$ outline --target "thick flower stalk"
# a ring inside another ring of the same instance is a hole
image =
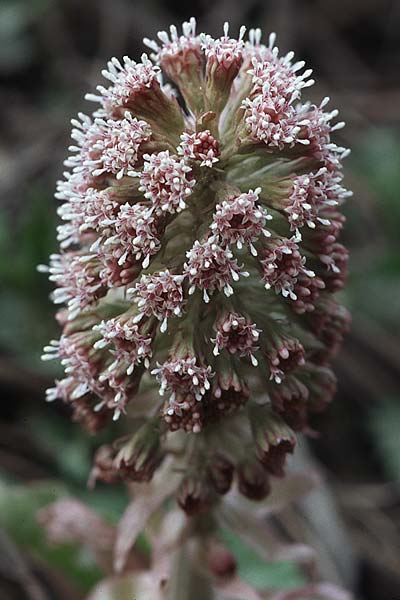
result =
[[[226,24],[219,40],[196,32],[194,18],[183,25],[182,35],[172,26],[169,34],[161,31],[158,42],[145,40],[152,52],[136,62],[125,56],[122,62],[113,57],[103,74],[108,83],[86,98],[99,104],[93,115],[73,120],[71,155],[64,164],[69,168],[58,185],[60,253],[52,255],[47,270],[55,284],[54,302],[65,305],[57,315],[64,332],[45,349],[44,359],[60,358],[66,374],[48,393],[49,401],[58,398],[70,405],[74,418],[93,433],[114,419],[128,436],[98,450],[92,479],[149,481],[165,462],[175,459],[180,472],[175,488],[178,505],[190,516],[216,510],[234,481],[242,495],[258,500],[268,495],[274,478],[283,476],[287,455],[295,451],[296,433],[312,430],[312,414],[325,408],[335,393],[335,379],[329,364],[349,324],[349,316],[333,295],[345,285],[347,250],[337,241],[343,225],[342,204],[352,194],[342,186],[342,161],[349,151],[336,143],[334,133],[345,125],[336,121],[337,111],[326,109],[328,98],[315,105],[303,99],[303,91],[314,83],[303,63],[293,61],[293,52],[280,57],[273,34],[265,46],[258,29],[233,39]],[[172,83],[163,84],[163,71]]]

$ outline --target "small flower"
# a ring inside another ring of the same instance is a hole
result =
[[[301,255],[296,236],[290,239],[284,238],[275,238],[268,242],[260,260],[266,290],[273,288],[276,293],[281,293],[285,298],[288,297],[293,300],[297,300],[297,296],[294,290],[300,275],[304,274],[309,277],[313,277],[315,273],[305,268],[305,258]]]
[[[160,442],[160,434],[157,421],[153,419],[137,430],[131,438],[118,440],[112,445],[103,445],[96,451],[90,480],[92,484],[98,479],[106,483],[111,484],[121,481],[128,481],[147,482],[151,480],[154,473],[164,457]]]
[[[93,187],[94,182],[94,178],[90,175],[89,171],[84,169],[78,163],[78,167],[75,166],[71,172],[67,171],[63,173],[64,179],[57,182],[57,188],[55,196],[58,200],[64,200],[68,201],[74,198],[83,197],[89,188]]]
[[[122,245],[108,244],[105,243],[96,250],[96,258],[101,265],[100,278],[109,289],[126,286],[131,283],[141,271],[141,267],[135,257],[127,254],[126,250]]]
[[[243,39],[245,31],[245,27],[241,27],[239,34],[239,39],[234,39],[229,37],[229,23],[224,23],[224,35],[218,39],[214,39],[208,35],[202,35],[202,48],[204,52],[206,60],[205,85],[205,91],[206,105],[218,114],[222,111],[228,99],[232,83],[234,79],[238,74],[243,60],[244,44]]]
[[[309,386],[310,395],[309,396],[309,407],[311,412],[320,412],[326,409],[336,392],[337,386],[337,381],[335,376],[330,367],[326,366],[315,365],[310,362],[308,362],[306,366],[306,374],[313,379]]]
[[[318,216],[320,211],[328,201],[324,196],[323,189],[318,180],[319,176],[325,172],[323,168],[315,174],[300,175],[294,178],[290,195],[284,210],[287,215],[292,231],[302,227],[306,224],[310,229],[315,229],[317,220],[323,224],[329,224],[326,220]]]
[[[278,198],[275,204],[276,208],[283,210],[286,214],[292,230],[297,230],[307,225],[310,229],[315,230],[318,223],[327,228],[331,228],[335,226],[335,220],[328,218],[335,207],[343,203],[350,193],[340,185],[341,177],[333,174],[325,167],[323,167],[315,173],[310,173],[294,177],[291,183],[289,194],[285,197]]]
[[[190,84],[191,78],[196,80],[202,67],[203,59],[200,39],[196,34],[196,20],[192,17],[188,22],[184,22],[182,26],[182,35],[178,34],[177,28],[173,25],[170,28],[170,32],[162,31],[158,32],[158,37],[161,43],[161,46],[155,41],[144,38],[144,43],[155,53],[151,56],[162,68],[173,81],[184,88]]]
[[[178,154],[182,155],[186,160],[191,159],[199,161],[201,167],[205,166],[211,168],[219,159],[220,154],[219,143],[214,137],[208,129],[200,132],[191,134],[184,132],[181,136],[181,142],[178,148]]]
[[[134,168],[140,155],[140,150],[153,134],[148,122],[136,119],[131,113],[127,112],[122,120],[110,119],[106,120],[99,118],[89,125],[88,121],[84,120],[82,124],[77,121],[73,121],[77,128],[72,131],[72,137],[78,141],[78,146],[71,146],[69,149],[78,153],[74,156],[67,161],[67,166],[78,165],[88,170],[94,178],[106,174],[115,175],[116,179],[120,179]]]
[[[105,242],[106,245],[111,245],[111,249],[116,247],[120,247],[124,250],[119,259],[119,264],[122,265],[126,262],[127,258],[133,256],[137,261],[143,259],[142,268],[147,268],[149,264],[151,256],[157,254],[161,247],[161,241],[159,237],[162,233],[164,227],[161,219],[157,218],[153,211],[141,203],[133,204],[126,203],[121,206],[115,218],[109,221],[115,233],[109,236]]]
[[[258,365],[254,352],[258,349],[257,345],[261,331],[246,317],[237,313],[230,313],[223,315],[216,324],[216,329],[217,333],[216,338],[212,340],[215,344],[213,355],[218,355],[221,349],[226,348],[231,355],[237,353],[242,357],[249,357],[254,367]]]
[[[139,428],[131,438],[118,446],[114,462],[115,466],[123,479],[129,479],[133,481],[150,481],[155,471],[163,460],[164,456],[160,440],[160,426],[158,417],[150,420]]]
[[[320,294],[325,288],[325,284],[320,277],[311,276],[303,272],[299,276],[294,287],[294,294],[296,298],[293,303],[293,308],[296,313],[301,314],[314,311],[316,302],[319,298]]]
[[[86,99],[96,102],[100,102],[107,113],[112,114],[117,107],[128,108],[133,105],[137,96],[145,94],[147,90],[151,90],[158,85],[159,68],[154,66],[144,53],[141,62],[137,63],[128,57],[124,57],[122,64],[115,56],[107,64],[108,70],[102,70],[103,76],[113,84],[108,89],[100,85],[97,88],[101,95],[87,94]]]
[[[201,400],[204,395],[210,388],[210,384],[209,379],[211,375],[211,366],[205,367],[197,364],[197,357],[188,355],[181,358],[173,358],[167,361],[152,371],[157,377],[160,383],[160,394],[164,395],[165,391],[169,389],[172,393],[171,397],[172,401],[178,393],[190,393],[194,395],[197,400]]]
[[[184,279],[184,275],[173,275],[167,270],[151,275],[143,275],[135,287],[128,290],[136,303],[140,312],[138,319],[142,318],[142,316],[153,316],[162,322],[160,331],[165,332],[167,328],[167,320],[172,317],[181,317],[184,303],[182,283]]]
[[[345,333],[349,331],[351,320],[350,313],[342,306],[331,300],[327,300],[318,304],[314,311],[310,320],[310,325],[317,338],[327,347],[324,351],[319,353],[324,361],[335,355],[343,340]]]
[[[101,369],[102,359],[100,352],[92,353],[92,346],[97,336],[84,332],[77,332],[70,335],[63,334],[59,340],[52,340],[49,345],[44,348],[43,360],[51,360],[59,358],[68,378],[61,381],[51,393],[48,391],[48,399],[52,400],[56,397],[61,397],[65,401],[68,397],[74,400],[92,392],[100,392],[102,386],[97,378]]]
[[[140,184],[139,190],[143,192],[145,197],[151,201],[154,209],[157,213],[168,212],[172,214],[180,211],[186,208],[186,200],[191,194],[196,182],[194,179],[189,179],[189,174],[193,170],[183,160],[170,154],[168,150],[153,154],[145,154],[143,157],[145,162],[142,172],[132,172],[131,175],[139,176]]]
[[[138,325],[133,317],[127,315],[124,317],[118,317],[104,321],[92,328],[101,335],[101,338],[94,343],[94,349],[103,348],[111,346],[111,351],[114,356],[114,362],[107,368],[111,370],[121,362],[125,362],[129,365],[127,369],[127,374],[130,375],[136,365],[143,361],[147,368],[149,365],[149,359],[152,355],[152,335],[146,332],[145,327]]]
[[[73,196],[66,202],[59,207],[58,214],[66,223],[57,228],[58,234],[57,238],[60,242],[60,247],[64,249],[72,245],[84,242],[85,239],[90,240],[99,234],[98,241],[101,241],[110,231],[110,225],[115,218],[120,206],[118,202],[109,190],[98,190],[94,188],[88,188],[84,193]]]
[[[112,173],[119,179],[132,170],[137,162],[140,155],[140,150],[144,143],[148,141],[152,134],[150,126],[144,121],[139,120],[134,117],[129,112],[125,112],[125,117],[121,121],[96,119],[95,123],[104,130],[103,136],[95,146],[100,155],[98,160],[92,162],[91,167],[96,167],[92,174],[98,176],[104,173]]]
[[[257,251],[253,244],[262,233],[266,237],[270,237],[271,233],[265,229],[266,221],[272,219],[265,209],[257,204],[258,198],[262,188],[257,188],[253,193],[253,190],[235,197],[230,198],[217,205],[211,226],[213,233],[219,236],[224,245],[236,244],[238,249],[242,249],[244,245],[249,245],[252,255],[257,257]]]
[[[224,35],[215,41],[211,36],[203,36],[203,47],[208,64],[208,68],[211,69],[215,64],[217,68],[228,70],[234,67],[237,71],[241,64],[244,46],[243,38],[245,31],[245,27],[241,28],[238,40],[229,38],[229,25],[226,21],[224,25]]]
[[[101,401],[96,405],[95,410],[101,410],[105,407],[113,411],[113,420],[116,421],[120,418],[121,414],[126,414],[127,406],[129,402],[136,394],[142,375],[142,369],[137,369],[133,370],[130,363],[126,360],[122,361],[114,360],[99,374],[98,378],[104,389]]]
[[[251,94],[242,102],[247,130],[253,140],[263,142],[268,146],[282,150],[286,146],[293,146],[298,143],[306,145],[311,142],[300,135],[302,126],[305,122],[292,103],[300,98],[302,89],[308,87],[315,82],[308,78],[312,70],[307,70],[301,75],[296,74],[304,65],[303,61],[291,65],[292,53],[279,61],[273,53],[266,61],[264,57],[252,56],[252,68],[248,72],[252,76],[253,88]]]
[[[198,433],[203,429],[205,418],[204,406],[203,402],[199,402],[194,395],[189,393],[185,395],[182,391],[178,393],[179,394],[169,398],[164,404],[161,410],[161,414],[164,421],[167,425],[170,431],[182,430],[189,433]]]
[[[206,420],[212,421],[236,412],[248,402],[250,395],[250,391],[246,383],[238,374],[232,364],[221,357],[216,363],[217,370],[212,385],[210,393],[204,400],[206,415]]]
[[[302,61],[292,64],[293,53],[290,53],[280,60],[272,52],[266,61],[253,55],[252,62],[252,67],[248,72],[252,77],[253,89],[253,93],[257,93],[261,92],[267,101],[269,101],[276,113],[279,113],[283,106],[287,109],[295,101],[300,99],[302,90],[314,84],[313,80],[308,78],[313,73],[311,69],[306,70],[300,75],[297,73],[303,68],[305,63]]]
[[[295,338],[283,337],[276,337],[271,343],[266,354],[270,371],[270,379],[275,381],[277,384],[281,383],[286,374],[294,370],[305,363],[305,352],[303,347],[299,341]]]
[[[102,71],[103,76],[111,82],[110,87],[97,86],[98,94],[88,94],[84,97],[88,100],[100,103],[102,109],[96,113],[101,117],[105,115],[115,119],[121,118],[127,110],[131,111],[136,117],[147,121],[154,132],[159,134],[163,137],[175,141],[184,127],[184,120],[175,95],[170,93],[170,89],[162,85],[162,78],[159,67],[154,65],[146,54],[142,54],[140,62],[136,62],[126,56],[120,61],[114,57],[108,62],[107,69]]]
[[[85,256],[75,252],[60,254],[52,254],[50,257],[50,267],[40,266],[40,271],[49,273],[49,279],[56,283],[57,287],[53,294],[53,299],[56,304],[67,302],[69,311],[69,318],[72,319],[79,314],[80,311],[94,302],[105,293],[104,287],[100,272],[101,266],[95,255]]]
[[[190,285],[189,294],[193,294],[197,287],[203,291],[203,299],[207,304],[209,301],[209,294],[216,290],[224,290],[225,295],[229,296],[233,294],[233,289],[229,281],[238,281],[240,276],[248,276],[247,272],[241,271],[239,266],[231,251],[227,248],[223,248],[217,244],[213,236],[202,242],[196,241],[192,249],[188,251],[186,255],[188,259],[184,266],[184,273],[188,277]]]
[[[326,287],[329,291],[334,292],[340,291],[343,287],[347,276],[347,266],[349,254],[346,248],[341,243],[335,243],[331,246],[329,254],[319,255],[319,258],[322,264],[326,267],[326,271],[323,276]]]
[[[331,134],[335,131],[341,129],[345,126],[345,122],[339,122],[334,125],[330,125],[330,121],[338,116],[338,111],[324,112],[323,109],[329,101],[328,96],[322,100],[319,106],[311,105],[310,103],[306,103],[298,109],[298,114],[300,119],[302,143],[306,143],[310,145],[309,151],[320,161],[324,163],[330,171],[337,169],[340,165],[340,161],[348,155],[350,151],[344,148],[338,146],[331,141]]]

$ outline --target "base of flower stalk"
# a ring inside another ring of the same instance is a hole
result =
[[[166,583],[165,592],[165,600],[214,600],[215,596],[210,579],[195,571],[191,563],[188,559],[187,553],[187,549],[183,548],[177,554],[174,566],[170,580]]]

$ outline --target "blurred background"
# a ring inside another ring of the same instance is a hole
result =
[[[353,327],[335,364],[340,388],[332,407],[317,420],[321,435],[310,442],[308,455],[301,460],[316,464],[324,475],[327,484],[297,511],[282,515],[282,524],[290,536],[317,546],[324,576],[351,586],[359,600],[400,600],[400,349],[398,343],[400,304],[400,1],[391,0],[191,0],[189,14],[186,2],[151,0],[141,3],[125,0],[1,0],[0,13],[0,395],[0,600],[81,599],[101,575],[89,553],[72,545],[49,546],[34,518],[38,508],[59,497],[72,493],[100,511],[111,523],[116,521],[127,501],[122,487],[86,489],[86,481],[93,449],[105,438],[91,438],[70,421],[66,408],[60,404],[44,405],[44,391],[54,376],[40,361],[41,347],[57,334],[46,278],[35,271],[36,264],[45,262],[55,247],[56,203],[53,197],[56,180],[61,176],[69,138],[69,120],[77,111],[90,111],[82,96],[101,80],[100,70],[111,55],[140,57],[143,36],[155,37],[156,31],[195,15],[200,29],[218,35],[227,18],[235,34],[241,24],[277,32],[281,53],[292,49],[315,70],[317,85],[311,89],[311,98],[317,100],[328,94],[348,125],[341,133],[340,143],[353,149],[347,162],[345,184],[355,192],[345,209],[347,220],[344,239],[351,251],[349,283],[341,299],[353,313]],[[290,562],[265,569],[239,548],[243,554],[242,575],[250,581],[276,587],[292,587],[301,580],[301,574]]]

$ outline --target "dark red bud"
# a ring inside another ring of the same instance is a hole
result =
[[[262,500],[270,493],[270,486],[267,474],[261,463],[255,460],[253,461],[248,461],[239,466],[238,471],[238,475],[239,491],[248,498],[254,500]]]
[[[216,491],[222,495],[228,492],[231,487],[233,478],[234,466],[231,461],[221,454],[216,454],[213,458],[210,464],[210,479]]]
[[[204,513],[210,509],[212,502],[211,491],[207,483],[200,478],[186,477],[182,482],[178,491],[177,500],[178,504],[188,516],[192,516]]]

